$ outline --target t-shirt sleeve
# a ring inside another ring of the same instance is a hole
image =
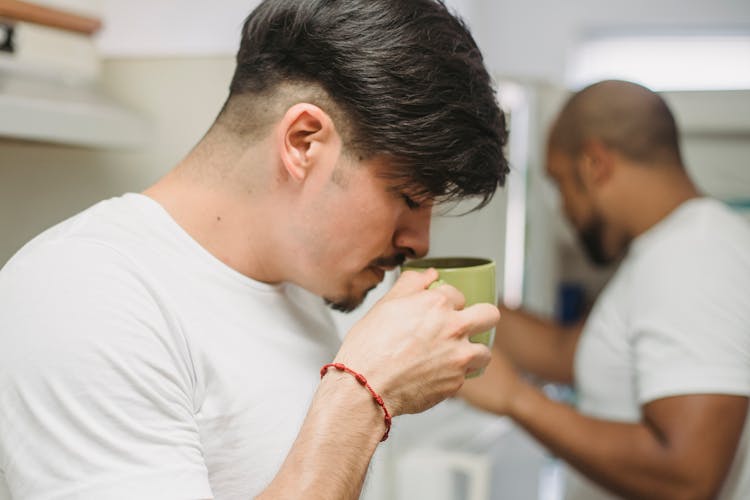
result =
[[[642,404],[664,397],[691,394],[717,394],[750,395],[750,261],[732,248],[724,249],[713,241],[677,241],[652,250],[640,260],[634,271],[632,325],[638,401]]]
[[[212,497],[193,408],[194,377],[187,348],[168,312],[141,273],[115,251],[95,243],[69,241],[64,244],[48,241],[9,263],[0,275],[0,466],[13,499],[196,499]]]

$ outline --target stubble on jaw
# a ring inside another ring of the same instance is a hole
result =
[[[334,310],[345,313],[351,312],[358,308],[364,301],[369,292],[375,288],[383,281],[381,280],[357,295],[350,284],[348,292],[340,297],[323,297],[326,305]],[[388,257],[381,257],[373,260],[366,269],[373,268],[391,268],[400,266],[406,260],[406,256],[402,252]]]
[[[334,310],[345,313],[350,313],[359,307],[364,301],[368,293],[378,286],[378,283],[365,290],[359,295],[357,295],[351,292],[340,298],[324,298],[325,304]]]

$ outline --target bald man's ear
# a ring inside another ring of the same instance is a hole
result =
[[[278,128],[279,137],[277,143],[280,149],[280,157],[282,165],[289,177],[298,181],[304,181],[308,176],[314,167],[335,160],[342,144],[329,115],[317,106],[307,103],[298,103],[289,108],[280,122]]]
[[[587,188],[593,188],[598,187],[607,182],[612,176],[614,172],[616,158],[614,152],[601,141],[597,139],[593,139],[586,142],[583,146],[582,151],[582,159],[580,165],[580,175],[584,184]]]

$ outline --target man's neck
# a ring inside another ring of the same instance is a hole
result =
[[[632,195],[628,197],[628,205],[623,212],[628,221],[630,234],[634,238],[645,232],[667,217],[677,208],[689,200],[702,195],[684,171],[675,167],[644,172],[643,178],[633,185]]]
[[[257,196],[228,179],[212,179],[194,169],[195,156],[191,154],[178,166],[143,193],[158,202],[189,235],[210,253],[231,268],[242,274],[259,281],[273,283],[280,281],[283,277],[266,263],[279,261],[266,257],[279,253],[273,242],[273,217],[277,214],[269,213]]]

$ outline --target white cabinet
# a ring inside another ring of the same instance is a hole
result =
[[[144,144],[148,136],[148,122],[137,114],[126,109],[107,97],[94,85],[67,85],[61,82],[10,73],[0,73],[0,137],[94,147],[134,147]]]

